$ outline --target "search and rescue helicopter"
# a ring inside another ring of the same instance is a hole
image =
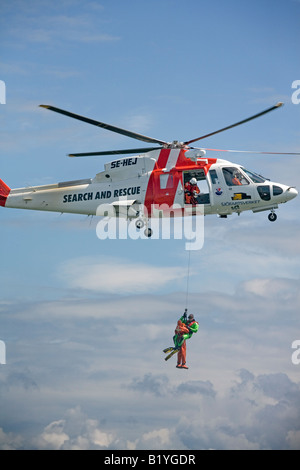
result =
[[[151,217],[170,217],[203,214],[216,214],[223,219],[231,214],[251,210],[255,213],[262,211],[270,211],[268,217],[271,222],[277,219],[275,212],[279,204],[284,203],[296,197],[298,192],[295,188],[281,183],[275,183],[237,164],[218,158],[206,158],[206,151],[244,152],[248,153],[298,155],[298,153],[261,152],[225,150],[190,147],[190,144],[248,122],[282,106],[280,102],[266,110],[226,127],[194,139],[183,142],[167,142],[139,134],[48,105],[39,106],[64,115],[144,142],[156,144],[156,147],[69,154],[70,157],[76,157],[112,155],[124,155],[104,165],[104,171],[96,174],[93,178],[62,182],[48,185],[11,189],[0,179],[0,206],[14,208],[105,216],[125,217],[129,220],[136,219],[135,225],[139,229],[145,227],[145,235],[149,237],[153,234],[149,224]]]

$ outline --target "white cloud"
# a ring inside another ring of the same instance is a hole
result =
[[[146,445],[150,443],[151,441],[152,445],[152,448],[168,448],[171,443],[171,438],[170,440],[171,435],[170,430],[166,428],[162,428],[162,429],[150,431],[150,432],[143,434],[142,439],[143,442],[144,440]]]
[[[65,441],[69,440],[69,436],[63,431],[65,422],[63,419],[59,421],[55,421],[51,423],[46,427],[39,440],[39,444],[40,448],[51,449],[56,450],[61,449]]]
[[[77,258],[63,263],[59,268],[59,278],[69,287],[73,289],[82,289],[90,291],[99,292],[120,294],[139,293],[147,292],[162,288],[167,284],[182,279],[182,268],[176,267],[158,267],[140,263],[135,263],[125,260],[110,258],[95,259],[91,258]]]
[[[135,131],[136,132],[146,132],[150,128],[152,124],[152,120],[150,116],[141,112],[136,112],[138,113],[123,118],[123,121],[126,122],[126,127]]]
[[[113,439],[111,434],[106,433],[97,428],[98,424],[96,420],[88,420],[87,424],[88,426],[90,438],[95,445],[101,447],[109,447]]]
[[[22,436],[14,434],[15,433],[5,433],[1,427],[0,429],[0,450],[13,450],[22,448],[23,438]]]
[[[300,300],[299,293],[299,281],[291,279],[273,278],[252,279],[243,283],[243,288],[245,292],[267,298],[273,298],[280,299],[283,301],[289,301],[295,303],[296,300]]]
[[[99,424],[97,420],[88,418],[81,410],[79,406],[72,409],[67,410],[65,414],[65,418],[60,420],[54,421],[47,425],[39,437],[34,439],[35,447],[39,449],[56,450],[86,450],[94,448],[99,449],[108,448],[113,440],[113,435],[109,433],[104,432],[99,428]]]
[[[289,431],[287,435],[287,442],[290,449],[295,449],[300,450],[300,430],[296,431]]]
[[[206,400],[203,405],[199,404],[198,411],[188,418],[183,416],[176,429],[183,442],[191,448],[204,449],[212,448],[219,449],[278,449],[299,448],[299,441],[297,442],[299,427],[299,397],[300,393],[299,384],[294,383],[284,374],[264,374],[255,376],[248,371],[241,371],[240,380],[222,395],[218,395],[213,402]]]
[[[79,43],[93,43],[119,41],[120,36],[99,30],[101,26],[101,11],[98,8],[97,16],[100,21],[95,22],[95,13],[93,8],[89,11],[88,7],[86,13],[82,12],[80,15],[72,14],[68,15],[58,14],[49,6],[47,12],[44,8],[43,11],[34,11],[30,14],[29,10],[20,8],[18,10],[10,20],[11,26],[7,35],[9,39],[17,40],[22,36],[22,42],[21,47],[27,43],[36,43],[54,47],[62,43],[70,42]]]
[[[89,413],[83,412],[80,406],[66,410],[62,417],[47,424],[38,436],[28,437],[0,430],[0,449],[12,448],[61,449],[127,449],[131,450],[142,449],[219,449],[223,450],[250,449],[300,449],[300,424],[299,403],[300,391],[299,384],[293,381],[284,373],[255,375],[247,370],[240,370],[237,378],[223,393],[216,392],[214,396],[202,392],[202,387],[198,387],[197,381],[191,380],[183,395],[174,393],[173,378],[164,376],[165,389],[162,395],[150,392],[146,400],[142,389],[136,388],[128,401],[134,401],[134,405],[129,414],[118,408],[118,403],[114,402],[116,412],[110,424],[103,420],[103,425]],[[125,405],[126,389],[121,396],[117,395],[124,409]],[[157,384],[162,381],[162,376],[153,376],[149,379]],[[139,380],[145,388],[148,379],[144,377]],[[178,391],[185,383],[180,377]],[[103,417],[108,416],[103,409],[98,409]],[[154,418],[153,409],[157,412]]]

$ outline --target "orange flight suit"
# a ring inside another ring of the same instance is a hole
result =
[[[187,182],[184,187],[185,195],[185,203],[188,204],[194,204],[194,205],[198,203],[195,197],[195,195],[200,193],[200,190],[197,185],[193,185],[189,182]]]
[[[177,326],[175,330],[175,335],[177,335],[177,344],[179,345],[181,344],[179,351],[177,355],[177,364],[185,364],[186,362],[186,341],[183,337],[184,334],[189,334],[189,330],[184,323],[179,320],[178,321]],[[184,341],[181,343],[182,339]]]

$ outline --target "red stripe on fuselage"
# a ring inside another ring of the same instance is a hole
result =
[[[148,216],[151,217],[151,206],[154,205],[158,206],[163,204],[167,207],[171,208],[174,203],[176,193],[179,181],[181,180],[181,172],[176,171],[176,165],[184,159],[184,151],[182,150],[178,151],[178,155],[173,168],[170,168],[168,181],[164,188],[161,188],[160,176],[166,173],[163,170],[167,167],[168,161],[170,157],[171,149],[161,149],[159,157],[151,174],[149,180],[144,203]],[[173,177],[172,184],[170,182]]]
[[[155,180],[157,179],[158,175],[162,173],[161,170],[166,167],[170,153],[171,149],[162,149],[156,162],[153,171],[152,171],[149,179],[147,188],[146,192],[144,205],[148,216],[151,217],[151,205],[155,203],[155,195],[154,190],[156,185]]]
[[[217,159],[205,159],[195,162],[185,157],[185,149],[180,149],[180,151],[175,149],[172,151],[178,151],[178,155],[176,161],[172,162],[172,167],[167,171],[165,170],[168,164],[169,158],[173,159],[170,155],[172,149],[162,149],[156,162],[153,170],[150,176],[147,188],[144,202],[146,215],[151,218],[151,205],[159,206],[164,205],[171,209],[174,203],[175,197],[179,182],[183,183],[183,172],[193,169],[203,169],[206,175],[211,165],[217,162]],[[163,189],[161,186],[160,176],[169,173],[169,177],[167,183],[165,181]]]
[[[166,166],[170,155],[171,149],[162,149],[160,152],[160,154],[158,160],[157,160],[155,169],[164,169]]]
[[[0,206],[2,206],[4,207],[8,196],[10,192],[10,188],[0,179]]]

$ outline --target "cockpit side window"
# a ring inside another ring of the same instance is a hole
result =
[[[264,183],[266,180],[266,178],[262,177],[262,176],[252,172],[244,168],[241,169],[246,173],[246,175],[250,177],[251,180],[255,183]]]
[[[218,178],[216,170],[213,169],[209,171],[210,176],[212,183],[213,184],[217,184],[218,182]]]
[[[223,174],[227,185],[229,186],[233,186],[248,185],[249,183],[247,179],[244,176],[239,170],[238,168],[232,167],[224,167],[223,170]]]

